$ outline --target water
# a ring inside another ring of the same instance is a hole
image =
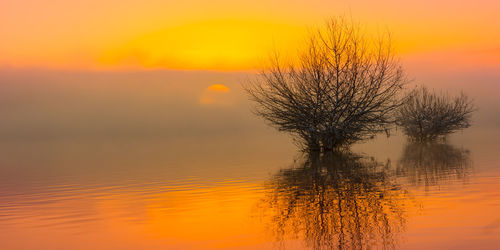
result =
[[[213,72],[71,72],[2,70],[0,80],[0,232],[0,248],[7,249],[206,249],[214,248],[257,249],[401,248],[406,249],[496,249],[500,244],[500,154],[499,74],[494,72],[413,72],[428,85],[452,91],[462,89],[474,98],[479,109],[475,116],[473,127],[434,144],[411,144],[398,133],[388,138],[380,136],[371,141],[355,145],[351,153],[316,156],[299,153],[290,138],[271,129],[249,111],[249,104],[240,86],[248,74]],[[213,84],[225,84],[231,91],[219,92],[206,89]]]

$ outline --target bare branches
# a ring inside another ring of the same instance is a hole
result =
[[[414,140],[420,141],[433,140],[441,136],[469,127],[471,124],[471,115],[475,109],[471,100],[463,93],[459,96],[455,97],[451,97],[446,95],[439,95],[428,90],[424,86],[409,94],[406,103],[398,109],[396,119],[397,125],[403,128],[404,133]]]
[[[390,40],[386,37],[376,40],[367,39],[357,26],[340,18],[330,20],[323,29],[319,29],[309,37],[309,42],[299,55],[296,63],[287,65],[281,62],[277,55],[271,62],[271,67],[262,71],[259,79],[247,87],[247,92],[256,104],[255,113],[262,117],[279,130],[292,133],[303,146],[310,150],[329,150],[348,146],[357,141],[366,139],[381,131],[385,131],[392,122],[392,112],[402,103],[397,97],[406,81],[403,71],[394,56]]]

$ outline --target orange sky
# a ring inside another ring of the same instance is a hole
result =
[[[430,0],[412,1],[386,0],[375,1],[347,0],[336,1],[328,0],[244,0],[240,1],[228,0],[203,1],[199,0],[141,0],[78,0],[74,1],[60,0],[1,0],[0,5],[0,67],[27,67],[69,69],[190,69],[243,70],[259,67],[271,48],[292,49],[300,41],[306,28],[319,25],[328,17],[339,15],[347,15],[367,26],[371,30],[390,30],[403,57],[433,55],[437,53],[452,54],[456,61],[466,60],[475,65],[500,65],[500,2],[496,0],[452,0],[434,1]]]

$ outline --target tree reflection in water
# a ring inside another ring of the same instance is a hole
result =
[[[271,219],[271,227],[278,241],[284,246],[290,240],[297,239],[302,241],[305,247],[315,249],[354,249],[369,248],[379,246],[383,248],[395,248],[399,233],[403,231],[406,219],[405,210],[406,192],[391,179],[389,163],[382,164],[370,158],[351,153],[326,153],[305,156],[295,162],[293,167],[281,170],[266,184],[267,192],[262,204],[265,216]]]
[[[425,143],[410,143],[405,146],[403,153],[397,165],[396,172],[398,176],[408,179],[409,184],[419,186],[423,185],[427,188],[431,186],[438,185],[451,180],[466,180],[472,169],[472,164],[470,158],[470,154],[468,150],[457,148],[449,144],[436,142],[429,142]]]

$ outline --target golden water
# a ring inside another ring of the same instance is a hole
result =
[[[308,156],[298,152],[289,138],[271,129],[252,115],[240,85],[245,75],[235,73],[182,72],[100,73],[1,71],[0,112],[2,119],[0,126],[0,249],[202,249],[213,248],[258,249],[274,248],[297,249],[366,248],[443,249],[496,249],[500,244],[500,149],[499,75],[479,75],[473,72],[450,75],[444,79],[455,84],[444,84],[432,73],[422,77],[442,88],[464,89],[474,98],[479,107],[473,127],[452,136],[445,142],[423,145],[409,143],[400,135],[378,137],[372,141],[354,146],[353,152],[340,155]],[[211,84],[223,84],[231,90],[223,93],[206,92]],[[465,85],[469,79],[476,79],[477,85]]]

